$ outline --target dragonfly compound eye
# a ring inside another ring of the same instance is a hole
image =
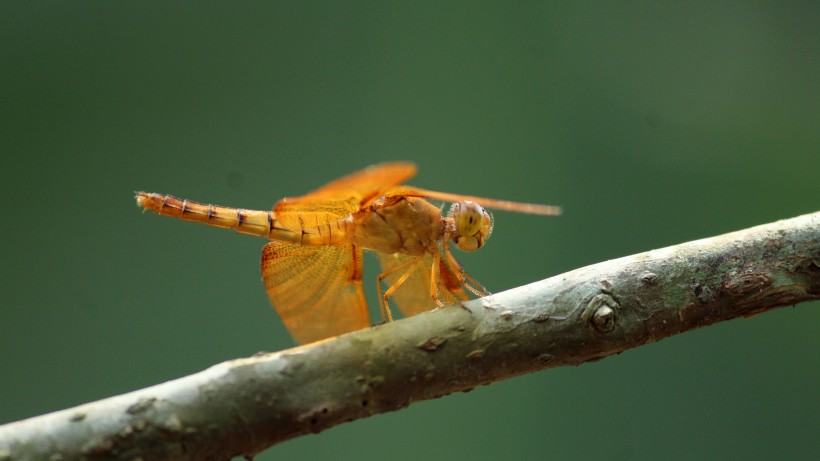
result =
[[[485,238],[488,238],[492,230],[493,221],[491,215],[482,207],[475,202],[467,201],[454,203],[450,213],[455,222],[456,228],[456,233],[453,238],[458,247],[464,251],[473,251],[483,246]]]

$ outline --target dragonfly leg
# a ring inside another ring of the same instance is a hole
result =
[[[441,254],[436,250],[433,254],[433,262],[431,270],[430,285],[430,294],[433,300],[434,300],[438,307],[443,307],[444,303],[440,300],[439,295],[439,269],[441,261]]]
[[[478,282],[464,270],[452,254],[450,250],[450,246],[448,242],[443,242],[442,246],[445,258],[445,262],[461,284],[471,292],[480,298],[491,294],[485,287]]]
[[[382,319],[391,322],[393,321],[392,314],[389,307],[388,299],[408,278],[416,267],[422,261],[422,257],[410,259],[377,275],[377,289],[382,317]],[[396,281],[393,285],[388,288],[385,293],[382,289],[382,281],[386,278],[402,270],[406,270]]]

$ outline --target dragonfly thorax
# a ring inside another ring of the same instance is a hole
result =
[[[367,249],[387,254],[400,253],[411,255],[420,255],[434,251],[436,243],[444,235],[445,223],[439,208],[420,198],[399,196],[377,199],[368,209],[355,213],[352,217],[352,243]]]

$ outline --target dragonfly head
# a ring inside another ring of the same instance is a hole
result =
[[[485,240],[490,236],[493,226],[493,218],[483,207],[476,203],[471,201],[454,202],[449,212],[449,217],[454,220],[455,230],[451,235],[451,239],[462,251],[474,251],[483,246]]]

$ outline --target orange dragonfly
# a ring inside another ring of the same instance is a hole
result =
[[[451,242],[464,251],[473,251],[481,247],[492,231],[493,218],[479,203],[490,208],[539,215],[559,215],[560,207],[522,203],[425,190],[401,184],[416,174],[417,168],[413,163],[395,162],[375,165],[331,182],[305,196],[281,199],[271,211],[248,210],[203,204],[166,195],[138,192],[136,198],[138,205],[155,213],[266,238],[271,241],[262,249],[261,270],[269,299],[292,336],[298,343],[306,343],[371,326],[362,286],[363,250],[375,251],[382,266],[377,282],[382,320],[393,321],[389,301],[393,300],[406,317],[449,303],[470,299],[465,289],[477,296],[489,295],[488,291],[464,271],[451,252]],[[448,215],[425,199],[453,202]]]

